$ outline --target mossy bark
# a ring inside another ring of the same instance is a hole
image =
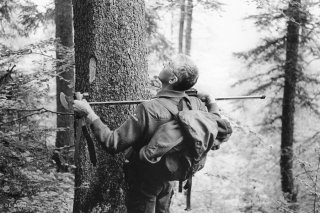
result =
[[[89,101],[124,100],[147,98],[147,73],[145,39],[145,6],[143,0],[130,1],[124,0],[73,0],[74,12],[76,80],[75,87],[77,91],[90,93]],[[108,154],[99,144],[95,143],[98,162],[96,168],[91,164],[88,156],[87,145],[80,130],[75,130],[80,138],[76,145],[76,168],[75,191],[74,212],[126,212],[125,203],[126,186],[122,167],[124,159],[123,154],[113,155]],[[129,113],[133,110],[134,106],[97,106],[93,109],[108,125],[111,129],[115,129],[127,118]]]
[[[55,14],[56,34],[56,38],[60,44],[57,47],[56,53],[57,63],[56,65],[57,69],[56,86],[57,112],[72,113],[72,110],[66,110],[62,105],[59,100],[60,92],[64,92],[66,95],[71,96],[73,92],[74,76],[74,70],[72,64],[66,64],[67,60],[67,53],[66,48],[73,48],[73,29],[72,6],[72,0],[55,0]],[[73,124],[73,116],[57,114],[57,128],[65,128],[65,130],[57,132],[56,141],[56,146],[61,147],[73,144],[74,139]]]

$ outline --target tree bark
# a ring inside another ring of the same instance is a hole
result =
[[[89,92],[91,101],[122,100],[147,99],[147,72],[145,38],[145,6],[143,0],[130,1],[124,0],[73,0],[74,14],[76,79],[75,85],[76,91]],[[126,212],[125,201],[126,187],[122,168],[124,159],[123,154],[115,155],[107,154],[95,140],[95,144],[98,162],[96,167],[92,166],[89,160],[86,143],[81,133],[77,128],[76,133],[79,138],[76,142],[76,164],[74,212],[106,212],[119,213]],[[134,106],[96,106],[94,110],[108,125],[112,129],[117,128],[127,117],[132,110]]]
[[[295,203],[297,200],[297,193],[294,186],[293,167],[293,161],[294,123],[295,104],[296,88],[298,71],[298,62],[299,40],[299,32],[300,28],[299,19],[299,9],[301,4],[300,0],[293,0],[289,3],[287,28],[286,51],[285,74],[285,81],[283,97],[282,118],[281,150],[281,157],[280,161],[281,175],[282,190],[286,199],[290,203]]]
[[[185,53],[186,55],[190,55],[191,49],[191,41],[192,27],[192,23],[193,5],[193,0],[187,0],[186,13],[186,22],[185,39]]]
[[[71,96],[73,92],[74,76],[74,72],[73,65],[68,63],[68,53],[70,49],[73,45],[73,33],[72,0],[55,0],[55,13],[56,35],[56,39],[58,39],[59,44],[57,45],[56,52],[57,63],[56,66],[57,71],[56,84],[56,92],[57,112],[72,113],[72,109],[67,110],[61,105],[59,97],[60,96],[60,92],[64,92],[66,95]],[[58,131],[56,137],[56,146],[61,147],[73,144],[74,140],[73,125],[73,116],[70,116],[58,114],[57,117],[57,127],[66,129],[63,131]]]
[[[180,14],[179,31],[179,42],[178,40],[179,48],[178,46],[179,50],[179,53],[183,53],[183,46],[184,30],[185,14],[185,0],[180,0]]]

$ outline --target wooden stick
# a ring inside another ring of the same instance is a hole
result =
[[[143,102],[147,101],[149,100],[130,100],[128,101],[115,101],[97,102],[89,102],[90,105],[118,105],[135,104],[139,104]],[[252,99],[264,99],[267,97],[265,96],[235,96],[231,97],[219,97],[214,99],[218,101],[225,100],[235,100]]]

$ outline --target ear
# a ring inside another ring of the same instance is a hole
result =
[[[173,84],[177,82],[178,80],[177,76],[173,75],[174,76],[170,77],[169,82],[169,84]]]

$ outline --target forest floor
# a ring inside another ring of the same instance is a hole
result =
[[[241,208],[246,204],[242,200],[243,194],[236,179],[234,178],[240,171],[239,165],[244,164],[244,159],[237,157],[230,153],[220,153],[216,152],[211,152],[207,160],[205,167],[193,177],[193,181],[191,199],[191,209],[190,213],[202,212],[205,213],[236,213],[241,212]],[[185,212],[186,204],[186,193],[179,193],[177,188],[176,190],[172,203],[172,212],[177,213],[181,213]]]
[[[13,212],[20,213],[43,212],[49,213],[64,212],[72,212],[74,191],[74,174],[70,173],[60,173],[56,172],[55,164],[51,159],[52,154],[47,150],[34,147],[31,149],[13,141],[4,141],[0,141],[0,212],[6,213]],[[196,174],[193,179],[192,196],[191,194],[192,208],[191,213],[195,212],[212,213],[216,212],[221,213],[235,213],[242,212],[251,203],[245,198],[246,189],[240,177],[243,169],[246,164],[246,159],[232,151],[233,143],[223,145],[220,150],[210,153],[205,168]],[[185,192],[179,193],[177,184],[171,207],[173,213],[185,212],[186,203]]]
[[[57,173],[49,151],[41,148],[23,146],[13,140],[0,140],[0,212],[5,213],[13,212],[18,213],[44,212],[48,213],[59,212],[72,212],[73,203],[74,183],[74,174],[70,173]]]

